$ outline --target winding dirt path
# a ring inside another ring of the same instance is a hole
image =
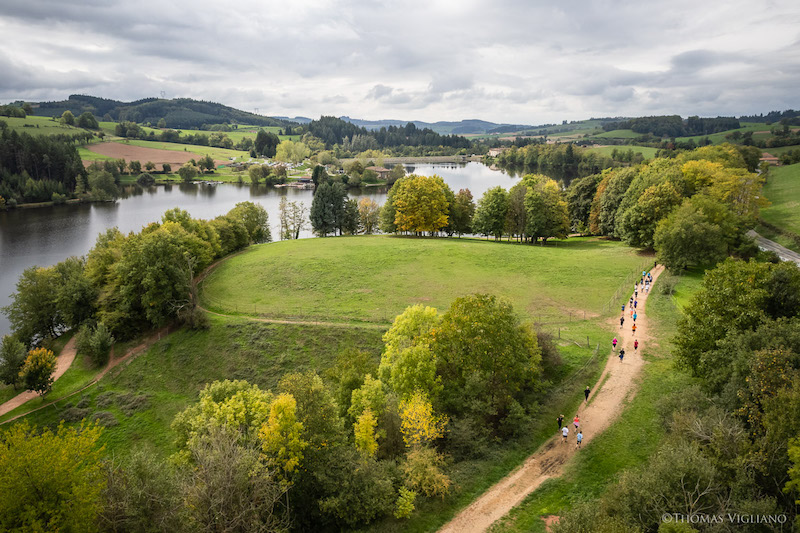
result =
[[[570,431],[567,443],[563,443],[554,420],[553,429],[554,437],[549,440],[519,467],[491,488],[439,530],[448,533],[472,533],[485,531],[495,522],[504,516],[547,479],[562,475],[564,465],[576,452],[576,434],[572,421],[575,413],[564,413]],[[593,387],[588,403],[583,403],[577,413],[580,418],[580,427],[583,431],[583,446],[591,445],[592,439],[608,428],[624,408],[625,404],[636,392],[637,380],[644,363],[641,357],[641,350],[647,347],[651,339],[645,309],[648,296],[640,292],[638,302],[637,330],[634,336],[631,331],[632,320],[626,304],[624,328],[619,328],[619,317],[613,318],[611,322],[621,347],[625,350],[624,361],[620,362],[617,351],[611,351],[604,370],[598,381]],[[651,270],[654,284],[663,270],[663,265]],[[639,341],[640,350],[634,351],[634,339]]]
[[[76,336],[74,336],[64,347],[56,359],[56,369],[53,378],[54,382],[64,374],[74,361],[77,352],[76,341]],[[33,399],[40,395],[32,391],[25,391],[12,398],[0,405],[0,416],[5,414]]]
[[[29,411],[22,413],[0,423],[2,425],[13,421],[75,395],[94,385],[98,382],[113,369],[119,365],[124,363],[128,364],[139,355],[164,336],[174,330],[173,326],[168,326],[158,330],[145,339],[142,343],[130,349],[123,355],[115,358],[113,347],[108,363],[89,383],[77,390],[67,395],[47,403]],[[66,355],[67,349],[71,347],[71,358],[59,375],[57,366],[55,379],[64,373],[74,359],[76,354],[75,342],[77,338],[73,337],[67,344],[58,359]],[[39,395],[31,392],[32,396],[6,410],[2,410],[7,404],[28,393],[26,392],[4,403],[0,408],[0,416],[7,413]]]

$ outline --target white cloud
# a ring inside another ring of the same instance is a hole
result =
[[[540,123],[600,116],[663,114],[733,115],[800,106],[796,89],[800,80],[800,6],[793,0],[777,0],[762,5],[743,0],[709,4],[679,0],[664,5],[638,1],[543,3],[525,0],[465,1],[427,0],[360,2],[351,0],[239,1],[234,8],[206,0],[187,2],[100,0],[74,2],[59,0],[6,0],[0,4],[0,100],[63,99],[72,91],[125,100],[157,95],[163,89],[168,95],[209,99],[244,109],[258,108],[262,114],[345,115],[368,119],[456,120],[469,117],[501,122]]]

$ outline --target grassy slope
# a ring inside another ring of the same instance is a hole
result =
[[[585,447],[567,466],[564,476],[546,482],[491,530],[495,532],[545,532],[542,516],[561,513],[575,502],[596,498],[606,490],[624,470],[642,464],[656,449],[665,433],[657,414],[657,406],[660,399],[687,386],[693,380],[687,374],[675,370],[670,355],[670,340],[675,334],[679,309],[699,286],[703,273],[697,272],[681,278],[672,297],[653,292],[648,303],[648,315],[657,326],[658,343],[644,348],[643,356],[648,363],[645,368],[640,390],[611,428]]]
[[[642,134],[637,133],[629,129],[621,129],[617,130],[613,130],[601,133],[593,136],[593,138],[606,139],[612,138],[613,139],[628,139],[637,138],[641,136]]]
[[[518,311],[537,319],[566,322],[570,311],[586,310],[591,314],[601,314],[626,275],[649,261],[621,243],[595,239],[571,239],[544,247],[468,239],[424,239],[384,236],[288,241],[254,247],[222,264],[210,274],[201,287],[203,302],[212,309],[232,313],[253,313],[273,317],[300,317],[325,320],[338,319],[387,323],[407,306],[421,303],[445,310],[454,297],[475,292],[488,292],[507,298]]]
[[[37,116],[29,116],[24,118],[8,117],[2,116],[0,121],[5,121],[10,128],[18,132],[25,132],[34,135],[52,135],[63,134],[72,135],[78,133],[82,133],[88,131],[81,128],[61,124],[53,120],[49,117]]]
[[[761,216],[765,221],[800,235],[800,164],[779,167],[771,167],[768,178],[763,190],[764,196],[773,204],[769,207],[761,211]]]

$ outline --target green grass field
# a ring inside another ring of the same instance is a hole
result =
[[[654,158],[658,149],[656,148],[631,145],[621,145],[619,146],[612,146],[594,147],[586,148],[587,151],[610,157],[615,148],[619,152],[626,152],[630,149],[635,153],[641,153],[646,161]]]
[[[703,273],[694,273],[680,278],[674,297],[659,293],[657,283],[648,301],[648,315],[656,326],[657,344],[644,348],[643,356],[647,362],[639,391],[611,427],[592,442],[587,442],[585,446],[566,467],[563,477],[547,481],[490,530],[495,533],[506,532],[546,532],[542,516],[560,514],[574,503],[596,498],[609,488],[623,471],[643,464],[657,448],[664,435],[664,428],[658,416],[658,403],[669,395],[680,391],[694,382],[686,373],[676,371],[670,356],[671,338],[676,334],[676,324],[681,303],[676,297],[679,293],[687,298],[698,288]]]
[[[761,218],[768,222],[793,233],[800,235],[800,164],[778,167],[771,167],[763,191],[764,196],[771,202],[771,206],[761,210]]]
[[[444,310],[455,297],[476,292],[492,293],[508,299],[518,311],[536,320],[540,315],[562,321],[572,312],[576,316],[586,310],[591,317],[603,314],[609,301],[626,276],[652,261],[621,243],[597,239],[578,238],[560,242],[550,241],[546,247],[470,239],[435,239],[382,236],[359,236],[342,238],[287,241],[254,247],[224,262],[209,275],[201,286],[202,302],[214,311],[321,320],[344,320],[388,323],[407,306],[422,303]]]
[[[601,133],[593,136],[593,138],[606,139],[612,138],[615,139],[631,139],[640,137],[642,134],[637,133],[629,129],[621,129],[619,130],[613,130]]]
[[[49,117],[37,116],[29,116],[24,118],[8,117],[2,116],[0,120],[6,122],[11,129],[21,133],[24,132],[34,135],[51,135],[64,134],[69,135],[86,132],[88,130],[62,124]]]
[[[688,142],[689,140],[693,140],[697,143],[707,137],[714,144],[719,144],[731,141],[725,137],[736,130],[727,130],[727,131],[711,134],[706,136],[704,135],[681,137],[676,138],[676,141],[681,142]],[[744,134],[751,131],[754,132],[769,131],[772,126],[765,123],[740,122],[741,127],[737,130]],[[754,134],[754,138],[758,138],[758,136]]]
[[[235,144],[245,138],[250,138],[254,139],[260,129],[277,134],[282,128],[278,127],[264,127],[249,125],[241,125],[236,129],[229,132],[221,132],[228,136]],[[114,137],[116,133],[115,130],[117,122],[103,121],[99,123],[101,129],[106,135]],[[196,134],[202,134],[208,136],[215,132],[206,130],[178,129],[183,135]],[[161,133],[161,129],[144,126],[139,126],[148,134],[152,132],[157,135]],[[279,135],[280,140],[298,140],[300,135]]]

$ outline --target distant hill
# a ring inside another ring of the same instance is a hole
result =
[[[129,102],[125,102],[84,95],[70,95],[66,101],[32,103],[37,116],[59,116],[67,109],[77,116],[86,111],[90,111],[101,121],[104,117],[116,121],[130,121],[156,124],[164,117],[167,127],[179,129],[198,129],[204,124],[228,124],[232,123],[265,126],[273,126],[284,127],[293,123],[291,121],[257,115],[217,103],[195,100],[187,98],[167,99],[150,98]]]
[[[340,118],[355,125],[371,130],[378,130],[383,127],[395,126],[402,127],[409,123],[413,123],[416,127],[421,129],[428,128],[440,134],[454,134],[458,135],[471,134],[482,134],[489,133],[499,128],[503,128],[503,131],[516,131],[534,127],[534,126],[501,124],[475,119],[468,119],[455,122],[441,121],[433,123],[415,120],[395,120],[391,119],[377,120],[368,120],[356,119],[346,116],[341,116]]]

